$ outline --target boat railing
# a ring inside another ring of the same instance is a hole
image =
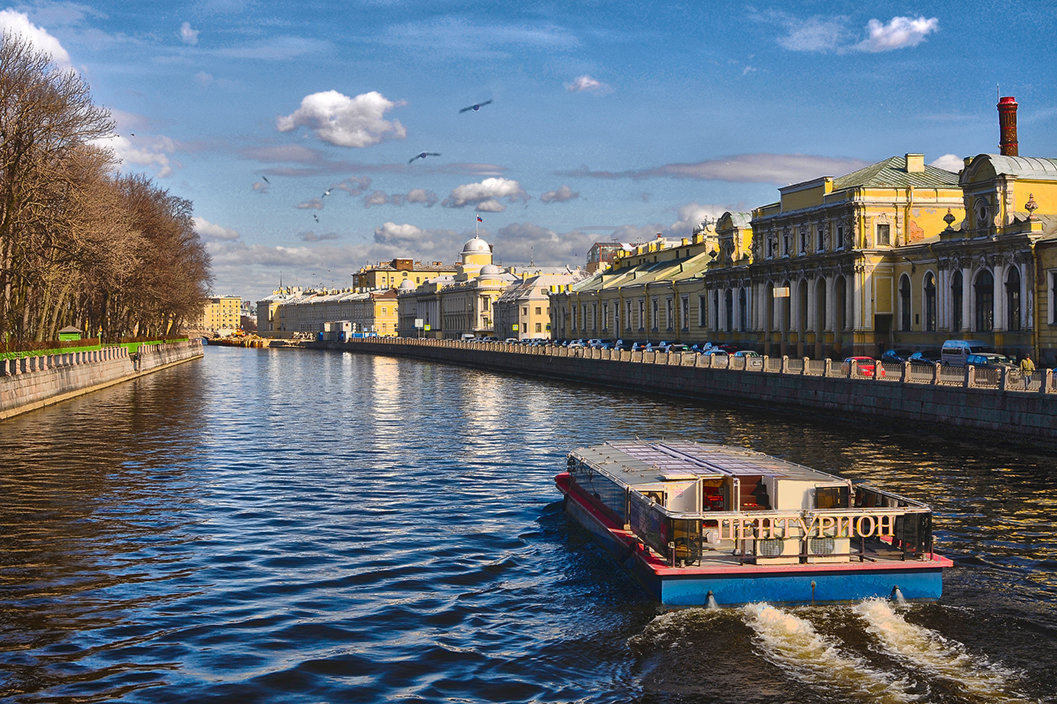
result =
[[[898,505],[861,506],[844,509],[808,509],[797,511],[714,511],[692,512],[671,511],[641,492],[628,487],[626,497],[626,525],[641,541],[673,566],[696,565],[710,555],[731,555],[740,562],[811,562],[857,559],[861,561],[924,559],[932,556],[932,514],[928,507],[905,499]]]

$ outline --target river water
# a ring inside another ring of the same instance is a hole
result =
[[[864,421],[847,424],[520,378],[413,361],[346,353],[209,347],[203,359],[0,423],[0,700],[12,702],[944,702],[1057,701],[1057,460],[1040,454],[934,437],[926,426],[883,432]],[[572,447],[633,436],[734,443],[923,499],[935,507],[937,549],[957,563],[946,575],[944,597],[936,603],[895,606],[883,601],[824,607],[661,610],[565,516],[552,480]]]

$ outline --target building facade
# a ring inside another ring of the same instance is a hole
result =
[[[237,296],[216,296],[208,299],[203,308],[203,314],[198,329],[217,335],[224,336],[231,335],[241,328],[241,298]]]

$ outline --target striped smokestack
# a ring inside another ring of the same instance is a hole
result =
[[[1001,97],[997,105],[999,113],[1000,125],[1000,154],[1008,156],[1018,156],[1017,118],[1017,104],[1014,97]]]

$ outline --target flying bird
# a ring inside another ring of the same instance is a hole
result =
[[[481,103],[472,105],[461,109],[458,111],[461,113],[469,111],[479,111],[481,107],[492,103],[492,100],[488,100]]]
[[[417,159],[424,159],[429,156],[440,156],[439,153],[426,152],[422,152],[417,155],[411,158],[408,163],[410,164]]]
[[[315,214],[313,214],[313,217],[316,223],[320,222],[319,221],[319,219],[317,215]]]
[[[322,195],[321,197],[325,198],[326,197],[330,195],[332,189],[330,188],[328,188]]]
[[[262,175],[261,177],[264,182],[270,184],[270,182],[267,178],[266,176]]]

